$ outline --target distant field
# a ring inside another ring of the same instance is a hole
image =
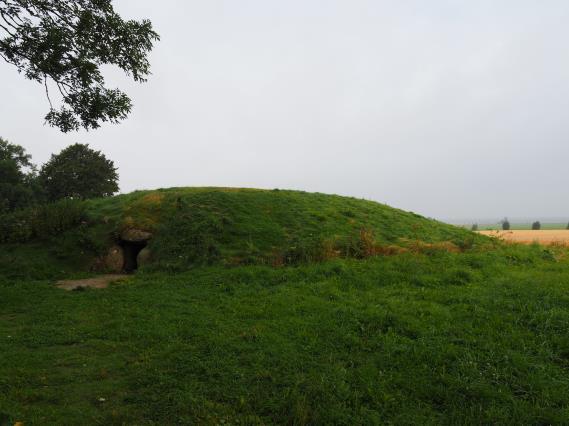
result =
[[[505,231],[497,230],[491,231],[487,230],[479,231],[480,234],[501,238],[506,241],[526,244],[530,244],[535,242],[546,245],[557,244],[569,244],[569,230],[561,229],[554,230],[552,229],[547,229],[545,230],[513,230]]]

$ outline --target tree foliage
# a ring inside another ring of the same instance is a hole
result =
[[[532,223],[532,230],[539,230],[541,229],[541,225],[540,221],[536,221]]]
[[[118,191],[118,175],[113,162],[109,160],[99,151],[91,150],[87,144],[75,144],[66,148],[56,155],[52,155],[51,159],[42,167],[39,176],[41,184],[49,200],[56,200],[64,198],[83,199],[110,196]]]
[[[29,79],[44,84],[50,107],[45,120],[65,133],[82,127],[92,129],[99,127],[102,122],[118,122],[126,117],[131,110],[132,105],[128,96],[118,89],[107,88],[101,70],[101,65],[113,65],[118,67],[137,82],[144,82],[150,73],[148,54],[159,37],[148,20],[125,20],[114,11],[111,0],[0,0],[0,57],[14,66]],[[53,105],[49,89],[50,85],[58,88],[57,96],[61,101],[61,106],[57,107]]]
[[[502,229],[505,230],[510,230],[511,226],[509,220],[506,218],[505,218],[501,221]]]
[[[35,177],[35,169],[31,161],[31,156],[25,152],[24,148],[18,145],[11,144],[0,137],[0,213],[28,206],[34,202],[34,192],[32,183]]]

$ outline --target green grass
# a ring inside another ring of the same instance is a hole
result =
[[[430,256],[409,254],[363,260],[342,260],[292,268],[253,266],[232,268],[206,267],[178,274],[141,273],[127,282],[102,290],[66,292],[53,287],[51,281],[0,281],[0,417],[9,424],[18,420],[30,424],[303,424],[566,424],[569,420],[569,284],[568,263],[537,247],[508,247],[496,251],[453,254],[440,252]]]
[[[27,244],[0,244],[0,426],[21,421],[28,425],[63,424],[137,425],[168,424],[412,424],[569,424],[569,253],[563,248],[505,245],[471,232],[368,201],[303,192],[205,188],[180,188],[145,192],[86,202],[86,220],[76,227]],[[57,278],[90,276],[90,261],[127,226],[152,230],[155,263],[107,289],[66,292],[53,286]],[[276,268],[269,260],[280,257],[294,260]],[[327,248],[332,255],[324,256],[317,250]],[[406,250],[385,250],[394,245]]]

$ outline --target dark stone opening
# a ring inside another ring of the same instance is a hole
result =
[[[138,255],[147,245],[147,241],[137,242],[125,241],[121,241],[120,245],[122,246],[123,250],[124,260],[123,271],[127,273],[131,273],[138,269],[138,263],[137,259]]]

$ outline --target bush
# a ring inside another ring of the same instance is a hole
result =
[[[541,228],[541,223],[538,221],[534,221],[536,222],[533,222],[532,226],[532,230],[540,230]]]
[[[506,231],[509,230],[511,226],[509,220],[506,218],[505,218],[501,221],[502,229]]]
[[[0,243],[21,243],[30,241],[34,239],[42,239],[62,233],[79,225],[85,219],[85,207],[83,203],[75,200],[63,200],[55,203],[41,205],[4,214],[0,216]]]
[[[471,229],[473,232],[478,231],[479,227],[478,224],[474,223],[476,224],[473,224]]]

